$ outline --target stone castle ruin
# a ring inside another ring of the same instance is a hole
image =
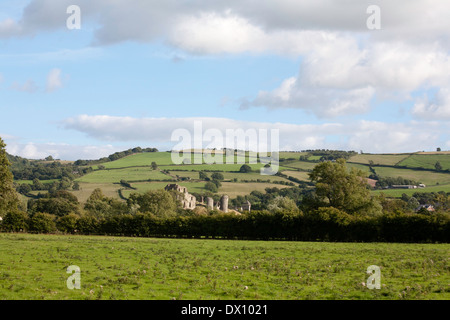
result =
[[[188,209],[192,210],[196,208],[197,202],[196,197],[188,192],[186,187],[183,187],[177,184],[168,184],[165,188],[166,192],[172,190],[177,191],[177,199],[181,202],[183,209]],[[226,213],[230,212],[229,207],[229,195],[223,195],[220,200],[215,203],[213,198],[209,197],[206,197],[206,207],[208,210],[212,210],[216,209]],[[250,211],[251,204],[247,200],[239,209],[231,210],[237,212],[236,210],[245,211]],[[199,204],[203,206],[203,196]]]
[[[191,209],[191,210],[195,209],[196,205],[196,197],[189,193],[188,192],[186,187],[183,187],[177,184],[168,184],[165,188],[166,191],[174,190],[178,192],[177,196],[177,200],[181,202],[183,209]]]
[[[219,201],[215,204],[214,205],[214,201],[211,197],[207,197],[207,209],[210,210],[217,209],[226,213],[228,212],[228,201],[229,199],[227,195],[223,195]]]

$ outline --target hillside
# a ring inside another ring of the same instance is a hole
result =
[[[299,152],[280,152],[280,166],[278,175],[260,175],[259,171],[264,165],[260,163],[250,164],[252,171],[248,172],[240,172],[241,163],[226,164],[224,159],[223,164],[195,164],[193,155],[185,160],[183,164],[177,165],[172,162],[171,153],[152,150],[152,152],[134,152],[116,153],[121,155],[117,160],[111,161],[111,157],[91,162],[78,160],[75,164],[52,164],[63,172],[70,170],[72,175],[71,179],[77,184],[77,190],[70,190],[83,203],[95,188],[101,188],[106,195],[126,199],[131,193],[164,188],[166,184],[176,182],[185,187],[192,193],[203,194],[207,191],[205,184],[214,171],[222,173],[224,179],[216,194],[228,194],[231,198],[248,195],[253,191],[264,192],[266,188],[284,188],[297,186],[308,187],[309,181],[308,174],[320,160],[342,157],[346,158],[348,168],[355,168],[364,171],[367,177],[379,179],[396,179],[400,177],[406,181],[412,181],[425,184],[426,188],[414,189],[391,189],[372,191],[376,193],[383,192],[388,196],[399,197],[404,193],[411,195],[415,192],[434,192],[441,191],[450,192],[450,154],[445,152],[425,154],[421,153],[399,154],[358,154],[353,152],[314,150]],[[42,182],[54,183],[65,176],[63,174]],[[32,184],[30,180],[23,179],[15,181],[21,184]],[[440,162],[441,170],[436,170],[436,162]],[[245,163],[249,162],[248,153],[245,158]],[[207,175],[200,178],[200,171]],[[39,193],[33,190],[29,195]],[[25,161],[20,158],[20,164]]]

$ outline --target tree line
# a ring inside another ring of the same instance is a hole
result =
[[[346,167],[344,159],[320,162],[310,173],[311,186],[288,188],[268,188],[263,192],[253,191],[247,196],[231,200],[231,206],[238,206],[248,199],[252,204],[252,212],[234,213],[224,213],[199,206],[194,210],[182,210],[176,191],[154,190],[143,193],[132,193],[126,201],[105,196],[100,189],[95,189],[83,205],[72,193],[62,190],[54,190],[45,195],[28,201],[26,208],[21,207],[13,184],[13,178],[2,140],[0,140],[0,229],[5,232],[20,232],[88,234],[165,237],[197,237],[239,239],[270,239],[308,241],[384,241],[407,242],[448,242],[450,233],[450,194],[440,193],[425,196],[409,197],[393,200],[371,195],[362,172],[353,168],[349,171]],[[422,201],[435,201],[436,212],[424,210],[416,212],[415,206]],[[220,181],[224,178],[221,174],[211,174],[211,180]]]

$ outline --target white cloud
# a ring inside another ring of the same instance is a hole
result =
[[[38,87],[34,81],[30,79],[29,79],[23,84],[21,84],[17,82],[13,82],[10,88],[17,91],[24,92],[33,93],[37,91],[38,89]]]
[[[441,143],[443,138],[445,142],[449,137],[441,137],[441,134],[450,123],[446,122],[439,123],[435,122],[423,123],[416,122],[402,123],[388,123],[373,121],[357,121],[346,123],[298,124],[241,121],[227,118],[141,118],[82,115],[62,121],[65,129],[75,130],[86,134],[91,138],[110,142],[143,143],[152,146],[156,144],[165,145],[170,150],[177,142],[171,141],[171,136],[175,129],[185,129],[193,135],[195,121],[201,121],[203,134],[210,129],[219,130],[225,138],[227,129],[234,130],[264,129],[268,132],[272,129],[279,129],[279,145],[281,150],[297,150],[322,148],[329,149],[338,149],[371,152],[411,152],[421,150],[435,150],[437,144]],[[205,141],[203,147],[207,146],[209,142]]]
[[[98,159],[109,155],[118,151],[123,151],[126,147],[121,147],[109,145],[73,145],[61,143],[35,143],[31,142],[25,143],[21,143],[14,139],[12,137],[10,142],[8,137],[5,137],[5,141],[7,141],[7,145],[6,149],[8,153],[30,159],[43,159],[50,155],[55,159],[67,160],[90,159]]]
[[[321,117],[334,117],[365,113],[371,109],[370,100],[376,95],[382,98],[393,98],[403,100],[411,99],[412,93],[422,88],[450,86],[450,57],[440,45],[420,48],[398,42],[388,44],[377,42],[361,46],[355,38],[337,35],[330,37],[329,41],[305,54],[298,75],[284,80],[279,87],[269,91],[260,91],[253,100],[245,102],[242,107],[247,108],[251,106],[264,106],[272,109],[281,108],[297,108],[307,110]]]
[[[63,85],[61,77],[61,69],[55,68],[49,72],[47,76],[46,89],[47,92],[52,92],[57,90],[58,89],[62,88]]]
[[[415,104],[412,110],[412,114],[419,119],[450,120],[450,90],[447,88],[441,88],[436,94],[434,98],[430,101],[427,96],[420,98]]]
[[[7,38],[18,35],[21,33],[21,28],[18,24],[17,22],[10,18],[8,18],[0,22],[0,38]]]

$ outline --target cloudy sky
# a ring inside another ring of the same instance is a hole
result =
[[[278,129],[280,150],[329,149],[351,150],[377,153],[446,150],[450,149],[450,10],[449,0],[314,0],[216,0],[0,0],[0,135],[6,142],[8,152],[30,158],[54,157],[69,160],[98,158],[122,150],[137,146],[169,150],[177,143],[171,140],[172,133],[179,128],[192,131],[194,123],[201,121],[203,130],[214,129],[225,134],[227,129],[239,130]],[[71,4],[80,8],[80,20],[75,19],[76,11],[66,11]]]

